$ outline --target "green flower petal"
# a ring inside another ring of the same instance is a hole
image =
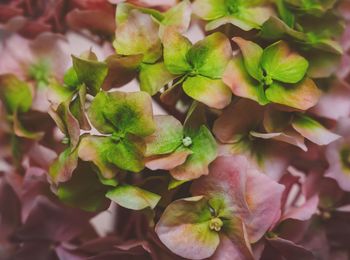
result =
[[[289,85],[282,85],[275,82],[266,90],[266,97],[272,102],[303,110],[306,110],[316,105],[322,93],[311,79],[307,78],[301,82],[297,84]]]
[[[49,170],[49,175],[52,181],[55,183],[65,182],[69,180],[77,166],[78,162],[78,153],[77,149],[75,149],[67,148],[67,149],[63,151],[55,161],[54,161]]]
[[[116,172],[109,170],[111,164],[121,169],[139,173],[144,167],[143,156],[145,149],[145,145],[143,141],[138,138],[130,136],[126,136],[118,141],[113,139],[112,137],[100,136],[89,136],[81,140],[81,145],[79,145],[79,157],[83,160],[88,161],[92,161],[100,168],[101,174],[107,178],[113,177]]]
[[[195,0],[193,4],[192,5],[193,11],[196,15],[205,20],[214,20],[226,15],[227,11],[226,2],[225,0]]]
[[[99,91],[106,77],[108,72],[108,68],[106,63],[102,62],[98,62],[97,59],[92,59],[95,57],[90,55],[89,59],[76,57],[77,56],[72,55],[73,61],[73,66],[78,78],[80,82],[85,84],[87,88],[88,93],[95,96]]]
[[[12,114],[16,111],[20,112],[18,113],[26,112],[29,110],[32,104],[32,93],[29,86],[26,82],[22,81],[12,74],[2,74],[0,77],[0,99],[3,103],[8,113]]]
[[[91,168],[89,164],[85,167],[78,167],[69,181],[59,184],[57,191],[57,195],[60,200],[69,205],[75,207],[80,208],[86,211],[94,212],[102,210],[108,208],[108,199],[104,198],[108,188],[104,185],[100,183],[97,175]]]
[[[147,208],[151,208],[151,209],[155,208],[161,198],[158,194],[153,193],[131,185],[121,185],[107,192],[106,197],[110,199],[119,205],[126,208],[134,210],[141,210]]]
[[[185,32],[189,26],[190,25],[191,17],[191,4],[189,0],[185,0],[183,1],[171,8],[165,13],[164,14],[164,19],[161,20],[160,34],[162,35],[162,31],[163,31],[163,33],[166,28],[171,28],[176,30],[177,31],[181,32]]]
[[[163,62],[157,62],[159,63],[151,64],[142,64],[140,70],[139,78],[140,82],[140,88],[141,90],[146,92],[152,96],[154,95],[162,88],[167,84],[177,77],[169,72]]]
[[[186,79],[183,85],[183,88],[186,94],[194,99],[203,103],[212,108],[221,109],[225,107],[230,103],[231,99],[231,92],[229,88],[223,83],[221,79],[216,80],[201,76],[196,76],[194,77],[190,77]]]
[[[189,51],[187,55],[187,59],[191,64],[193,69],[193,73],[199,74],[203,76],[209,77],[215,79],[221,78],[224,71],[232,55],[232,51],[230,42],[224,34],[218,32],[210,35],[193,45]]]
[[[272,16],[262,25],[261,32],[260,32],[262,37],[266,39],[275,40],[283,38],[286,35],[290,36],[296,40],[304,42],[306,39],[305,33],[299,32],[289,27],[288,25],[278,18],[274,16]]]
[[[119,170],[112,163],[108,161],[106,154],[108,150],[110,142],[109,137],[99,136],[84,135],[81,139],[80,143],[78,147],[78,155],[81,160],[93,162],[98,168],[104,178],[109,179],[113,178]]]
[[[167,69],[172,73],[178,75],[188,72],[192,69],[191,66],[187,60],[187,54],[190,49],[192,45],[190,41],[179,33],[175,31],[170,29],[165,31],[163,39],[164,51],[164,62]]]
[[[182,144],[183,134],[183,128],[180,122],[175,118],[171,116],[165,115],[158,115],[160,116],[155,116],[156,130],[153,134],[149,136],[145,139],[146,145],[146,151],[145,156],[160,155],[170,153],[172,152]]]
[[[159,28],[157,23],[153,20],[151,16],[143,13],[138,10],[131,10],[127,20],[121,23],[117,27],[116,34],[116,38],[113,44],[118,54],[125,55],[132,55],[143,54],[143,62],[148,63],[154,63],[161,57],[162,53],[162,48],[160,40],[158,36],[158,32]]]
[[[261,61],[261,64],[267,75],[276,80],[287,83],[296,83],[303,79],[305,75],[309,65],[307,60],[301,56],[291,50],[285,42],[279,41],[269,46],[264,50]]]
[[[108,73],[102,86],[103,90],[108,90],[115,87],[120,87],[126,84],[136,77],[137,71],[143,59],[143,55],[136,55],[124,56],[115,54],[108,57],[105,61],[108,67]]]
[[[171,175],[178,180],[189,180],[198,178],[202,175],[208,174],[208,165],[216,158],[217,154],[217,145],[215,140],[210,131],[203,125],[197,132],[185,133],[187,135],[192,139],[192,145],[188,147],[193,153],[188,156],[184,164],[181,165],[170,171]]]
[[[213,255],[220,241],[218,232],[211,230],[209,226],[211,215],[207,201],[201,196],[178,200],[172,203],[167,207],[156,226],[155,230],[162,242],[174,253],[188,259],[204,259]]]
[[[69,141],[72,148],[76,147],[79,141],[80,131],[79,123],[72,113],[69,106],[69,100],[67,100],[59,105],[56,110],[50,110],[49,113],[51,117],[55,122],[57,126],[64,135],[69,138]]]
[[[88,111],[88,114],[92,124],[102,133],[109,133],[118,132],[122,134],[129,133],[138,136],[147,136],[153,133],[155,129],[155,125],[153,119],[152,105],[151,98],[146,92],[133,92],[127,93],[117,91],[113,92],[100,92],[93,101]]]
[[[86,92],[86,88],[85,85],[81,85],[79,89],[78,95],[74,98],[70,104],[70,108],[71,112],[78,121],[79,123],[80,128],[87,131],[91,129],[90,125],[87,118],[85,111]]]
[[[327,145],[332,142],[342,137],[338,135],[333,133],[320,124],[320,123],[313,119],[305,115],[298,114],[294,119],[292,123],[293,128],[303,136],[312,142],[317,144],[320,145]]]
[[[269,103],[265,96],[262,86],[262,84],[252,78],[247,72],[243,63],[243,60],[241,56],[235,56],[229,63],[224,73],[223,77],[223,81],[231,90],[236,96],[247,98],[255,101],[263,105]]]
[[[273,11],[272,8],[259,6],[255,6],[257,7],[252,7],[246,8],[239,12],[237,16],[237,18],[241,21],[240,24],[233,24],[246,31],[248,31],[254,29],[260,29],[262,24],[267,20],[269,19],[269,17],[273,15]]]
[[[78,78],[77,74],[74,68],[75,67],[71,67],[65,72],[64,77],[64,84],[68,86],[69,87],[75,87],[79,85],[80,83],[79,79]]]
[[[257,80],[261,80],[263,76],[263,74],[262,70],[260,66],[260,61],[263,53],[263,49],[258,45],[250,41],[247,41],[242,38],[238,37],[233,37],[233,41],[238,44],[238,45],[241,50],[243,57],[245,67],[250,75],[251,76]]]

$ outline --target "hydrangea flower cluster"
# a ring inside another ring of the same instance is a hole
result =
[[[282,259],[349,259],[350,223],[350,4],[348,0],[153,0],[79,0],[31,1],[13,0],[0,4],[0,259],[32,260],[71,259],[159,259],[261,260]],[[72,55],[68,46],[72,31],[86,36],[94,44],[100,44],[104,57],[98,57],[92,48],[80,51],[80,55]],[[114,211],[114,228],[105,235],[98,234],[92,221],[99,213]],[[137,91],[127,89],[132,83],[137,85]],[[155,106],[162,108],[162,113],[155,112]]]

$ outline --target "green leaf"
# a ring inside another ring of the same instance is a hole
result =
[[[117,27],[115,40],[113,44],[118,54],[123,55],[132,55],[143,54],[143,62],[148,63],[154,63],[161,57],[162,53],[162,48],[160,40],[158,36],[159,27],[157,23],[153,20],[151,16],[143,13],[136,9],[130,11],[129,15],[126,20],[119,24]]]
[[[232,41],[236,42],[241,50],[243,57],[245,67],[250,75],[257,80],[261,80],[263,76],[263,73],[261,68],[260,65],[261,58],[263,53],[263,49],[258,45],[250,41],[247,41],[242,38],[238,37],[234,37]]]
[[[166,30],[164,34],[163,40],[164,52],[164,62],[167,69],[172,73],[176,75],[183,74],[192,70],[191,66],[187,60],[187,54],[190,49],[192,45],[190,41],[179,33],[173,30]]]
[[[98,93],[106,77],[108,72],[108,68],[106,62],[98,62],[97,60],[81,58],[72,55],[73,61],[73,66],[78,78],[80,82],[85,84],[87,88],[88,93],[94,96]]]
[[[13,74],[2,74],[0,77],[0,98],[6,108],[7,112],[12,115],[16,111],[20,112],[18,113],[26,112],[29,110],[32,104],[32,93],[28,84],[25,82],[19,79]]]
[[[119,205],[126,208],[134,210],[141,210],[147,208],[151,208],[151,209],[155,208],[161,198],[158,194],[153,193],[131,185],[121,185],[107,192],[106,197],[110,199]]]
[[[153,133],[155,129],[155,124],[153,118],[152,104],[151,97],[145,92],[131,92],[127,93],[116,91],[114,92],[100,92],[93,101],[88,111],[88,115],[92,124],[102,133],[109,133],[118,132],[122,134],[128,133],[144,137]]]
[[[289,85],[284,85],[274,82],[266,91],[266,97],[272,102],[284,105],[302,110],[306,110],[316,105],[322,93],[311,79],[307,78],[297,84]]]
[[[59,184],[57,191],[57,195],[60,200],[67,204],[71,206],[80,208],[86,211],[93,212],[100,211],[107,208],[109,203],[105,196],[108,189],[105,185],[101,184],[97,175],[91,168],[92,167],[88,164],[84,167],[78,167],[73,174],[72,178],[69,181]]]
[[[213,255],[220,242],[219,233],[210,229],[209,225],[212,218],[208,203],[208,201],[201,196],[194,197],[177,200],[171,203],[165,210],[156,226],[155,230],[162,243],[166,245],[171,251],[178,255],[187,259],[206,259]],[[186,242],[184,244],[178,241],[184,241],[184,238]]]
[[[182,144],[183,134],[183,128],[181,124],[177,119],[172,116],[166,115],[158,115],[160,116],[155,116],[156,130],[153,134],[145,138],[146,145],[146,149],[145,156],[159,155],[164,154],[171,153]]]
[[[307,60],[301,56],[291,50],[285,42],[279,41],[269,46],[264,50],[261,61],[261,64],[267,75],[271,77],[272,79],[287,83],[296,83],[303,79],[305,75],[309,65]]]
[[[187,54],[187,58],[193,69],[192,72],[200,75],[215,79],[220,79],[232,55],[232,51],[230,42],[224,34],[217,32],[208,36],[194,45],[192,47]]]
[[[216,141],[209,130],[205,126],[201,126],[199,130],[195,132],[188,132],[184,134],[192,139],[192,144],[188,147],[193,153],[188,156],[184,164],[181,165],[170,171],[171,175],[178,180],[190,180],[198,178],[202,175],[208,174],[208,166],[217,156],[217,145]]]
[[[203,103],[212,108],[221,109],[225,107],[230,103],[232,94],[229,88],[223,83],[221,79],[212,79],[198,75],[194,77],[188,77],[183,84],[183,88],[186,94],[196,100]]]
[[[141,90],[146,92],[152,96],[156,94],[163,87],[174,79],[176,78],[176,76],[171,74],[167,69],[163,62],[157,62],[159,63],[151,64],[142,64],[140,68],[139,81],[140,79],[140,88]]]

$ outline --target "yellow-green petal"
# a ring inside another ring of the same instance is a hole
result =
[[[229,88],[225,85],[221,79],[212,79],[198,75],[200,76],[190,77],[186,79],[183,85],[183,88],[186,94],[196,100],[203,103],[212,108],[221,109],[225,107],[230,103],[232,94]]]
[[[283,85],[279,83],[274,83],[265,91],[267,99],[272,102],[284,105],[302,110],[306,110],[316,105],[322,93],[311,79],[306,78],[299,83],[295,84],[287,85]]]
[[[161,197],[157,194],[148,191],[135,186],[127,185],[121,185],[107,192],[106,197],[110,199],[119,205],[126,208],[134,210],[141,210],[147,208],[153,209],[158,203]]]

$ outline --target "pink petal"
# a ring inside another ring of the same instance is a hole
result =
[[[192,191],[194,195],[222,194],[229,202],[234,211],[240,216],[246,225],[249,241],[253,243],[259,240],[269,228],[280,213],[281,198],[284,187],[275,182],[252,166],[244,156],[231,156],[229,157],[220,157],[213,162],[210,166],[210,174],[194,182],[192,187]]]
[[[263,108],[255,102],[245,99],[241,99],[238,101],[233,103],[226,108],[220,116],[215,122],[213,128],[213,132],[220,141],[224,143],[231,143],[235,141],[235,136],[242,134],[246,134],[255,127],[256,123],[262,120],[263,116]]]
[[[169,155],[159,156],[146,159],[146,164],[145,162],[146,167],[152,170],[159,170],[157,169],[169,170],[173,169],[178,166],[184,163],[189,155],[191,154],[191,152],[188,148],[188,150],[184,150],[176,151],[172,153]]]

